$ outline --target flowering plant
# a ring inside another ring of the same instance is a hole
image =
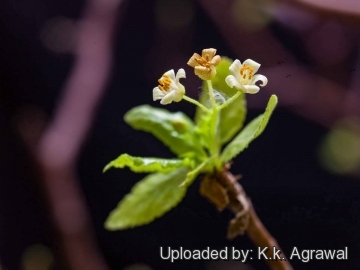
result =
[[[261,65],[249,59],[241,63],[238,59],[232,62],[229,58],[217,56],[215,49],[203,49],[201,56],[195,53],[188,62],[189,66],[193,67],[196,75],[203,80],[202,92],[198,101],[187,96],[185,86],[179,82],[186,77],[184,69],[179,69],[177,73],[173,70],[168,71],[158,80],[159,85],[153,89],[153,101],[159,100],[162,105],[185,100],[196,105],[197,110],[194,122],[182,112],[173,113],[163,109],[142,105],[131,109],[124,117],[125,121],[135,129],[149,132],[159,139],[175,154],[177,158],[169,159],[146,157],[135,157],[128,154],[123,154],[108,164],[104,169],[129,167],[133,172],[151,173],[135,185],[131,191],[110,214],[104,225],[108,230],[119,230],[147,224],[164,214],[179,203],[183,198],[189,185],[202,173],[203,176],[199,192],[217,206],[220,211],[227,206],[234,211],[235,215],[229,226],[228,237],[233,238],[246,231],[252,218],[250,201],[234,177],[228,171],[231,160],[247,148],[249,144],[263,132],[277,103],[277,97],[272,95],[267,105],[265,112],[254,119],[243,129],[246,113],[246,94],[256,94],[260,88],[255,84],[259,81],[263,81],[260,86],[265,86],[268,80],[264,75],[255,75]]]

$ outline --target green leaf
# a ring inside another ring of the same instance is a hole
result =
[[[198,142],[205,148],[210,149],[213,142],[214,132],[214,124],[217,124],[213,122],[218,120],[214,118],[213,114],[205,113],[200,116],[202,118],[198,120],[198,123],[195,129],[195,134],[197,137]]]
[[[186,188],[178,188],[185,178],[188,171],[188,168],[181,168],[167,174],[157,173],[149,175],[139,182],[132,188],[131,193],[127,194],[124,198],[110,214],[105,223],[106,230],[120,230],[133,227],[147,224],[151,222],[155,219],[163,215],[179,203],[183,198],[186,192]]]
[[[124,118],[127,123],[135,129],[142,130],[150,133],[160,140],[174,152],[175,154],[180,155],[188,152],[199,151],[199,147],[195,140],[193,135],[194,125],[192,121],[186,115],[181,112],[172,113],[164,109],[155,108],[148,105],[143,105],[134,108],[127,112]]]
[[[233,61],[232,59],[226,57],[222,57],[221,61],[216,67],[217,72],[216,76],[212,79],[212,84],[215,89],[224,93],[228,96],[232,96],[236,94],[238,90],[234,88],[229,87],[225,81],[225,78],[229,75],[231,75],[229,68]]]
[[[220,142],[223,144],[227,142],[233,138],[239,131],[243,126],[246,116],[246,94],[242,94],[236,100],[221,111],[220,114],[219,130]],[[230,97],[236,94],[238,90],[234,88],[230,88],[226,83],[225,78],[229,75],[231,75],[229,68],[233,61],[230,59],[222,56],[222,60],[217,67],[217,75],[213,78],[212,83],[214,89],[221,92],[225,93],[229,97]]]
[[[247,148],[249,144],[263,132],[270,118],[272,113],[276,106],[278,101],[276,95],[272,95],[269,100],[265,112],[250,122],[226,147],[223,152],[221,158],[224,163],[228,162],[236,156],[246,148]]]
[[[138,173],[163,172],[169,172],[176,169],[181,167],[190,165],[190,159],[166,159],[156,158],[134,157],[127,154],[122,154],[117,158],[109,163],[104,169],[103,172],[104,172],[113,167],[116,168],[123,168],[127,166],[133,171]]]
[[[233,138],[239,131],[243,126],[246,116],[246,94],[241,94],[235,101],[230,104],[220,112],[220,119],[218,129],[219,137],[218,137],[221,144],[224,144]],[[229,98],[236,94],[237,92],[236,88],[231,88],[226,84],[225,79],[228,75],[231,75],[229,68],[232,63],[232,60],[226,57],[222,57],[221,61],[217,67],[217,72],[216,76],[212,79],[212,83],[214,90],[225,94]],[[204,105],[208,105],[209,101],[209,98],[206,81],[203,84],[203,92],[200,97],[199,101]],[[196,112],[195,121],[199,124],[203,116],[203,112],[199,107]]]
[[[246,116],[246,103],[245,94],[241,94],[240,97],[223,109],[220,113],[219,134],[221,143],[224,144],[229,141],[240,131],[243,126]]]
[[[204,82],[202,87],[202,91],[199,97],[199,102],[203,105],[208,108],[210,107],[209,104],[210,101],[209,96],[207,92],[208,91],[203,88],[206,87],[206,82]],[[209,114],[205,112],[201,108],[197,107],[196,106],[196,111],[194,119],[195,121],[195,123],[199,123],[203,120],[202,118]]]

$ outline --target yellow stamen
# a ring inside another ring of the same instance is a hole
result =
[[[208,68],[212,65],[209,62],[208,58],[210,57],[207,54],[205,60],[203,57],[195,58],[195,59],[199,64],[200,65],[204,67]]]
[[[254,73],[254,68],[251,68],[253,67],[247,65],[243,65],[240,69],[240,75],[245,79],[251,79]]]
[[[158,80],[159,84],[158,88],[162,91],[168,91],[170,88],[171,80],[169,76],[170,75],[165,74]]]
[[[209,54],[205,54],[205,56],[203,58],[208,62],[211,60]]]

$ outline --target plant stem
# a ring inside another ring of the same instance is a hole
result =
[[[211,155],[215,157],[215,164],[218,170],[221,168],[221,163],[219,159],[219,155],[220,149],[218,141],[218,124],[219,110],[216,104],[213,89],[211,80],[207,80],[208,89],[210,98],[212,105],[212,115],[211,130],[213,138],[211,147],[210,148]]]
[[[199,165],[193,170],[189,173],[187,178],[186,178],[184,182],[179,185],[179,188],[183,187],[187,187],[194,181],[196,177],[193,176],[195,176],[205,167],[211,158],[206,160]]]
[[[218,170],[221,169],[221,164],[222,164],[219,157],[220,152],[220,148],[218,135],[219,135],[218,131],[218,127],[219,115],[218,107],[213,107],[212,110],[212,119],[210,123],[210,128],[212,139],[211,138],[210,152],[212,157],[214,157],[215,166]]]
[[[213,91],[212,84],[211,80],[207,80],[208,89],[210,98],[211,99],[212,107],[215,108],[216,108],[216,105]]]
[[[215,179],[226,191],[229,199],[228,207],[239,217],[245,209],[248,216],[248,221],[247,226],[245,229],[248,236],[256,246],[261,248],[268,247],[267,257],[273,258],[274,253],[272,247],[276,247],[276,249],[280,249],[279,245],[274,237],[269,233],[257,215],[250,200],[247,196],[241,185],[237,182],[237,178],[228,171],[225,170],[216,174]],[[271,270],[294,270],[282,252],[280,256],[285,258],[285,260],[265,260]],[[243,233],[241,228],[236,231],[232,231],[230,238],[233,238],[238,235]],[[232,224],[230,224],[230,230]]]
[[[243,92],[238,91],[238,92],[224,103],[218,107],[218,109],[219,111],[226,107],[238,98],[242,93]]]
[[[184,94],[183,99],[189,102],[194,104],[199,107],[203,110],[208,113],[212,112],[204,106],[202,104],[195,100],[185,95]]]

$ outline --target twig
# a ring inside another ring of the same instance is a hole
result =
[[[214,181],[211,189],[206,189],[211,192],[212,198],[208,197],[209,191],[206,195],[204,185],[201,186],[201,194],[205,196],[214,202],[214,196],[216,202],[222,202],[221,206],[225,206],[225,201],[228,208],[235,213],[235,218],[230,223],[227,237],[231,239],[246,232],[248,236],[257,247],[263,248],[268,247],[269,249],[265,255],[269,258],[275,258],[274,256],[273,247],[281,250],[279,245],[267,230],[257,215],[250,200],[247,196],[241,185],[237,182],[237,178],[225,169],[224,171],[216,173],[215,176],[205,176],[204,181],[209,188],[210,180]],[[283,253],[281,253],[281,258],[286,258],[281,260],[276,259],[270,260],[265,260],[271,270],[291,270],[293,269]],[[220,196],[225,196],[226,199],[221,199]],[[218,203],[218,209],[222,210]],[[220,184],[221,188],[216,188]],[[225,192],[219,192],[220,189]],[[215,189],[218,192],[214,192]]]
[[[54,224],[58,232],[60,241],[69,269],[103,270],[108,268],[98,249],[94,238],[89,216],[83,196],[75,170],[77,156],[91,124],[94,113],[104,91],[111,66],[111,54],[112,38],[119,5],[123,1],[101,0],[90,0],[86,6],[83,18],[79,23],[79,31],[75,65],[65,86],[52,123],[48,126],[40,140],[38,147],[34,149],[42,177]]]

